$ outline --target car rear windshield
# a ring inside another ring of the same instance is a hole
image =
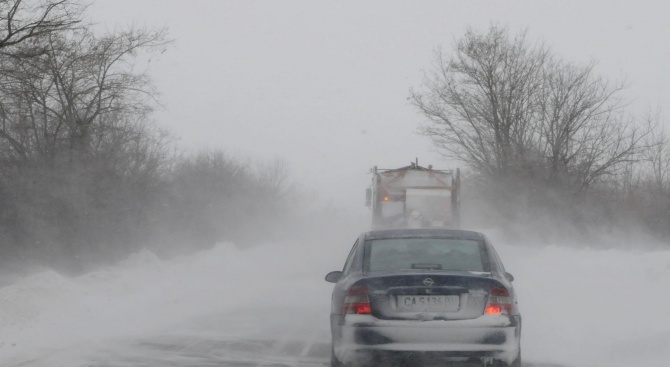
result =
[[[483,244],[475,240],[435,238],[399,238],[397,239],[377,239],[367,241],[365,254],[364,265],[366,271],[422,270],[484,271],[488,271],[485,260]]]

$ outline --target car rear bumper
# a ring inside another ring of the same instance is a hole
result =
[[[333,351],[336,358],[342,362],[357,365],[388,357],[395,357],[428,355],[432,358],[443,358],[449,360],[491,359],[500,360],[510,364],[519,355],[520,327],[520,318],[504,316],[484,316],[470,320],[433,320],[429,321],[405,320],[381,320],[369,315],[348,315],[344,317],[335,315],[331,320],[333,329]]]

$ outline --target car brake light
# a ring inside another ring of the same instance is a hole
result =
[[[344,301],[343,314],[371,314],[371,305],[369,300],[367,287],[363,286],[354,286],[348,291]]]
[[[485,314],[500,315],[515,315],[515,309],[513,305],[513,301],[508,290],[503,287],[491,287],[488,300],[485,310]]]

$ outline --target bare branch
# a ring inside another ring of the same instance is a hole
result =
[[[77,28],[82,22],[81,17],[87,6],[79,0],[61,0],[57,1],[51,0],[5,0],[0,2],[0,49],[6,48],[25,43],[29,40],[63,31]]]

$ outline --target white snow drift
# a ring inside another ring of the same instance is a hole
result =
[[[49,271],[23,278],[0,289],[0,366],[76,366],[99,348],[118,342],[142,338],[189,326],[193,319],[216,315],[217,324],[209,326],[244,336],[265,334],[273,324],[288,333],[308,328],[321,338],[328,339],[328,319],[331,285],[322,280],[326,272],[341,268],[351,243],[333,244],[312,242],[264,244],[242,251],[231,244],[221,244],[211,250],[163,262],[150,252],[142,252],[115,266],[71,279]],[[666,313],[670,302],[670,251],[643,252],[628,250],[577,249],[570,247],[517,246],[495,242],[508,271],[514,274],[523,318],[522,346],[525,361],[581,366],[662,366],[670,359],[670,316]]]

